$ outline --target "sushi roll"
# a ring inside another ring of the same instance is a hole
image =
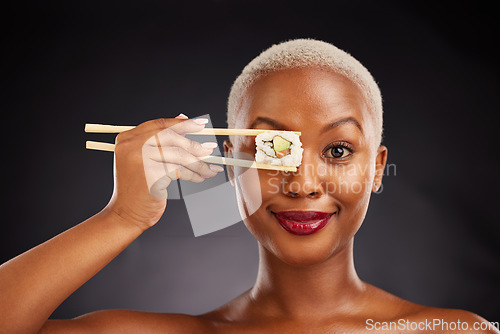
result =
[[[255,162],[262,163],[273,165],[290,166],[297,166],[301,165],[303,149],[298,135],[293,132],[287,131],[268,131],[258,134],[255,139],[256,147]]]

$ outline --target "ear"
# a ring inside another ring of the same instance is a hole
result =
[[[224,156],[228,158],[233,158],[233,153],[232,155],[233,149],[233,145],[231,141],[229,140],[225,140],[223,144],[224,148]],[[234,180],[234,170],[232,165],[227,165],[227,171],[229,180],[234,188],[235,185]]]
[[[375,171],[375,175],[372,187],[372,192],[374,193],[378,191],[382,183],[382,180],[385,167],[386,166],[388,150],[386,146],[382,145],[380,145],[377,151]]]

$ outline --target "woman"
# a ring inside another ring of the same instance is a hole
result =
[[[364,220],[371,194],[379,189],[387,157],[387,148],[382,145],[382,106],[380,92],[369,72],[351,56],[329,44],[313,40],[294,40],[271,47],[250,63],[234,83],[228,102],[228,127],[291,130],[300,130],[304,151],[302,163],[296,173],[279,173],[258,170],[258,188],[253,177],[245,177],[244,170],[229,167],[228,172],[237,193],[239,208],[246,226],[258,241],[260,261],[257,281],[251,289],[214,311],[199,315],[165,314],[118,310],[97,311],[71,320],[47,320],[50,315],[66,298],[100,270],[143,232],[157,222],[165,210],[168,183],[177,178],[199,182],[216,175],[221,169],[198,161],[195,157],[210,154],[215,144],[200,144],[186,139],[183,134],[200,130],[204,121],[187,119],[183,114],[175,118],[150,121],[117,136],[115,155],[115,187],[111,200],[103,210],[86,221],[2,265],[0,272],[1,318],[2,333],[314,333],[356,333],[361,332],[392,333],[461,331],[472,333],[499,333],[493,328],[488,328],[484,319],[467,311],[433,308],[408,302],[360,280],[353,265],[353,237]],[[225,155],[255,154],[254,137],[232,136],[224,143]]]

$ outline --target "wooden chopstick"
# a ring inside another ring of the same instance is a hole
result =
[[[284,171],[293,172],[297,171],[297,167],[271,165],[260,163],[256,163],[255,161],[239,159],[221,157],[213,156],[205,156],[203,157],[199,157],[199,159],[208,163],[209,163],[238,166],[242,167]],[[101,142],[91,141],[86,141],[86,148],[89,149],[104,151],[114,152],[115,146],[114,144]]]
[[[256,129],[237,129],[215,128],[205,128],[198,132],[190,133],[188,134],[203,135],[243,135],[254,136],[272,130]],[[118,133],[130,130],[136,126],[118,126],[114,125],[94,124],[87,123],[85,126],[85,132],[90,133]],[[302,132],[294,131],[294,133],[300,136]]]
[[[115,148],[115,144],[101,142],[91,141],[86,141],[86,149],[89,149],[103,151],[114,152]]]
[[[134,126],[118,126],[114,125],[94,124],[89,123],[85,124],[85,132],[90,133],[118,133],[130,130],[136,127]]]
[[[282,171],[295,172],[297,171],[297,167],[287,166],[281,166],[258,163],[254,161],[248,160],[229,158],[213,156],[207,156],[201,157],[199,159],[208,163],[213,163],[218,164],[238,166],[242,167],[263,169],[272,170],[278,170]]]

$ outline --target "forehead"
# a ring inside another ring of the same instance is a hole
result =
[[[357,120],[363,129],[369,128],[371,120],[363,95],[356,85],[343,76],[322,68],[301,68],[299,69],[288,69],[270,73],[262,76],[256,80],[243,96],[241,107],[236,118],[236,127],[241,128],[249,128],[256,119],[265,117],[280,121],[292,130],[304,131],[309,130],[313,131],[323,124],[345,117],[351,117]]]

